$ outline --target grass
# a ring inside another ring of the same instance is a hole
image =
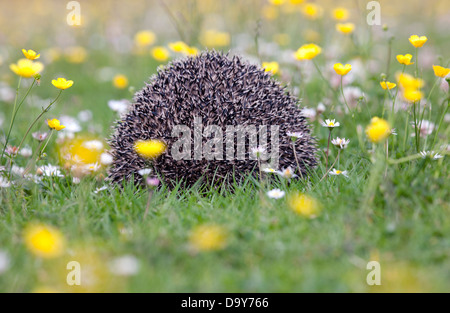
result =
[[[104,185],[105,170],[95,177],[87,177],[75,185],[69,172],[64,178],[46,177],[38,184],[27,181],[10,188],[0,188],[0,252],[7,252],[11,266],[0,274],[0,292],[63,291],[175,292],[439,292],[450,289],[450,241],[449,170],[448,153],[441,146],[448,144],[448,122],[419,143],[419,150],[436,150],[446,157],[434,160],[417,157],[416,139],[409,135],[415,131],[406,121],[413,121],[412,111],[400,110],[390,117],[390,108],[383,109],[387,94],[379,87],[381,69],[390,68],[389,80],[403,68],[395,62],[395,54],[413,52],[405,36],[401,42],[388,40],[387,35],[374,43],[372,38],[359,42],[357,37],[342,42],[347,50],[339,60],[379,61],[380,70],[352,83],[365,92],[353,115],[345,112],[344,103],[339,103],[312,64],[307,74],[308,65],[284,64],[280,61],[281,69],[292,76],[276,75],[291,90],[298,87],[303,106],[314,107],[325,99],[333,99],[320,119],[335,118],[342,125],[334,130],[331,137],[350,138],[350,144],[341,154],[337,169],[349,171],[349,178],[330,176],[324,180],[328,130],[320,126],[319,119],[310,122],[319,148],[319,165],[305,181],[293,179],[290,183],[275,179],[264,185],[251,175],[244,183],[232,185],[233,191],[198,185],[187,189],[180,187],[170,190],[164,186],[154,192],[148,216],[143,218],[149,192],[127,184],[122,191],[111,188],[95,193],[96,189]],[[125,74],[137,91],[160,64],[145,55],[122,54],[103,49],[91,49],[86,63],[70,64],[63,59],[47,64],[39,87],[34,87],[18,115],[11,135],[11,143],[17,145],[33,119],[41,112],[42,99],[54,99],[58,91],[50,85],[52,79],[62,76],[75,81],[74,86],[63,93],[46,118],[58,117],[62,114],[75,116],[82,110],[91,109],[94,119],[83,124],[83,133],[108,138],[117,115],[106,106],[110,99],[131,99],[133,92],[114,89],[110,80],[100,81],[97,74],[104,68]],[[55,227],[65,236],[67,251],[62,257],[47,260],[34,256],[24,244],[24,229],[35,220]],[[287,197],[277,200],[267,198],[266,192],[274,188],[285,190],[287,195],[302,191],[319,200],[322,207],[321,213],[315,220],[299,216],[289,208]],[[221,225],[227,234],[225,248],[215,251],[195,251],[190,244],[190,234],[195,227],[206,224]],[[383,115],[391,120],[399,135],[389,137],[389,162],[384,159],[384,144],[372,145],[366,140],[364,129],[373,116]],[[437,88],[430,94],[435,78],[431,69],[419,66],[421,76],[426,82],[425,95],[433,105],[432,112],[425,111],[425,118],[435,122],[443,116],[448,96]],[[138,274],[128,277],[119,276],[110,271],[111,260],[124,255],[133,255],[140,263]],[[66,263],[76,259],[91,274],[82,277],[82,286],[68,286]],[[378,260],[381,266],[381,287],[366,284],[367,262]],[[448,34],[429,30],[430,43],[439,51],[448,51]],[[58,164],[58,144],[52,139],[46,150],[48,156],[39,163]],[[0,102],[0,107],[6,119],[2,132],[7,131],[12,110],[11,103]],[[325,77],[330,77],[323,54],[315,61]],[[19,59],[20,48],[10,45],[11,63]],[[383,59],[389,42],[393,47],[389,68]],[[23,80],[18,97],[23,96],[32,80]],[[333,164],[337,155],[336,147],[330,147],[329,164]],[[11,87],[17,85],[17,78],[11,74],[5,79]],[[45,121],[41,120],[31,131],[46,129]],[[20,156],[16,160],[18,165],[25,166],[27,160]],[[35,151],[37,144],[30,137],[26,141]],[[291,45],[294,50],[303,43],[304,39]],[[325,34],[322,45],[325,53],[327,44]],[[2,64],[1,71],[8,72],[7,65]],[[413,75],[414,67],[405,70]],[[324,30],[324,23],[315,28]]]

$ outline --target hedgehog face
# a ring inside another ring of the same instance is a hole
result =
[[[136,183],[143,181],[138,171],[149,166],[148,162],[140,157],[133,149],[134,143],[139,140],[157,139],[165,142],[168,148],[165,154],[151,162],[151,166],[170,185],[177,181],[181,180],[188,185],[192,185],[202,178],[204,182],[237,180],[253,171],[257,165],[257,159],[251,151],[254,146],[263,146],[268,150],[263,159],[272,162],[269,166],[281,168],[297,168],[292,144],[288,132],[302,133],[295,146],[302,174],[306,174],[306,168],[316,166],[316,147],[305,119],[301,114],[297,99],[292,96],[264,70],[241,61],[237,56],[232,57],[214,52],[205,52],[198,56],[175,61],[162,70],[140,91],[135,95],[134,102],[127,114],[118,121],[110,143],[114,160],[109,172],[108,178],[111,182],[120,183],[133,177]]]

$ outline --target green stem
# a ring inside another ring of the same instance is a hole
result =
[[[44,151],[50,141],[51,138],[54,132],[54,130],[52,129],[50,134],[44,146],[40,151],[39,154],[39,158],[38,156],[39,160],[41,158]]]
[[[8,144],[11,132],[14,122],[16,114],[16,108],[19,90],[20,88],[22,77],[20,77],[19,80],[18,85],[16,89],[16,94],[14,102],[13,110],[13,114],[11,120],[10,125],[6,138],[2,153],[0,160],[0,164],[2,164],[3,159],[5,150],[6,150],[7,144]]]
[[[337,101],[338,102],[339,102],[339,98],[337,94],[335,88],[334,90],[329,81],[330,80],[327,80],[314,60],[312,60],[312,62],[314,65],[316,69],[321,77],[326,83],[327,85],[334,95]],[[334,109],[334,105],[333,104],[331,110],[333,113]]]
[[[26,132],[19,145],[19,150],[26,138],[32,128],[46,112],[48,112],[51,107],[59,98],[62,92],[62,90],[61,89],[57,97],[44,109],[43,110],[33,122],[29,127]]]

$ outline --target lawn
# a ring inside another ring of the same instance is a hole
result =
[[[30,10],[24,10],[25,0],[3,5],[0,15],[0,148],[8,148],[0,164],[0,292],[446,292],[450,290],[449,119],[449,59],[450,37],[448,33],[450,8],[446,1],[410,2],[409,7],[380,0],[382,25],[367,25],[365,1],[357,5],[352,1],[318,1],[310,8],[311,1],[229,1],[218,3],[211,1],[133,1],[134,7],[112,0],[99,7],[80,0],[82,26],[67,26],[65,2],[31,1]],[[152,75],[175,59],[193,57],[206,48],[229,52],[263,68],[263,62],[277,62],[272,76],[298,98],[316,141],[318,165],[302,178],[287,179],[277,174],[263,174],[260,180],[257,169],[243,181],[217,187],[199,182],[193,186],[160,184],[156,187],[138,187],[129,182],[121,188],[106,182],[109,163],[100,161],[100,155],[109,151],[108,141],[121,114],[111,109],[111,100],[133,101],[133,94],[142,88]],[[64,156],[73,140],[102,142],[102,150],[77,152],[99,166],[80,174]],[[21,77],[9,68],[23,56],[22,48],[37,50],[44,66],[40,79]],[[321,54],[301,61],[295,53],[302,45],[311,43],[321,47]],[[368,285],[371,260],[379,263],[381,285]],[[58,76],[73,80],[73,86],[61,92],[51,84]],[[67,267],[71,261],[79,262],[82,284],[70,284],[74,267]],[[332,68],[335,63],[352,64],[351,72],[342,77]],[[60,119],[67,129],[50,131],[46,119]],[[336,29],[336,23],[352,22],[355,28],[349,35]],[[417,47],[407,39],[414,34],[428,37],[423,46]],[[349,139],[348,147],[341,149],[328,141],[337,137]],[[343,7],[350,16],[345,22],[332,14],[337,7]],[[389,130],[370,132],[370,125],[382,128],[374,116],[387,123]],[[412,54],[411,65],[400,64],[396,55]],[[53,133],[41,142],[31,136],[37,131]],[[33,126],[33,121],[53,99],[58,99]],[[190,50],[176,51],[172,44],[182,40]],[[322,125],[329,118],[341,124],[333,129]],[[388,81],[397,84],[392,90],[384,90],[379,84]],[[284,195],[278,199],[272,198],[268,192],[278,188]],[[17,147],[30,128],[18,155],[8,149]],[[10,120],[21,103],[9,137]],[[28,28],[23,23],[28,20],[40,26]],[[50,164],[59,167],[49,173],[44,168]],[[433,65],[442,65],[445,76],[440,74]],[[340,175],[330,175],[333,169],[342,171]],[[119,82],[117,74],[123,75],[127,81]],[[32,150],[31,156],[24,152],[24,147]],[[156,55],[155,47],[165,48]],[[411,75],[402,80],[400,73]]]

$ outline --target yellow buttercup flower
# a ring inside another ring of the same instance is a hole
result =
[[[409,65],[415,64],[413,63],[415,62],[411,62],[412,56],[411,54],[407,54],[405,55],[397,55],[397,59],[400,64]]]
[[[60,121],[57,119],[50,119],[52,120],[47,120],[47,123],[50,128],[59,131],[65,128],[65,126],[60,124]]]
[[[220,226],[214,225],[200,225],[193,229],[190,235],[189,240],[191,245],[196,249],[202,251],[207,251],[218,250],[223,249],[226,245],[226,233],[224,229]]]
[[[128,79],[125,75],[119,74],[113,78],[113,85],[118,89],[123,89],[127,87],[128,85]]]
[[[347,9],[340,7],[333,10],[332,15],[334,18],[335,19],[339,21],[344,21],[348,19],[350,14],[349,15],[349,11]]]
[[[27,51],[26,49],[22,49],[22,51],[25,57],[30,60],[34,60],[40,58],[40,54],[38,54],[33,50],[31,50],[31,49]]]
[[[423,94],[420,90],[414,89],[405,89],[403,93],[404,98],[409,101],[411,102],[415,102],[419,101],[423,98]]]
[[[413,35],[409,37],[409,40],[412,45],[417,48],[422,47],[427,41],[428,40],[426,36],[420,36],[420,37],[417,35]]]
[[[304,15],[310,19],[316,19],[320,17],[321,17],[323,11],[322,7],[316,4],[312,3],[308,3],[303,6],[303,10],[302,11]]]
[[[273,20],[277,18],[279,14],[278,9],[276,6],[269,5],[265,5],[261,10],[261,13],[265,19],[269,20]]]
[[[444,78],[448,75],[450,74],[450,68],[445,68],[440,66],[434,65],[433,64],[433,69],[436,76],[439,77]]]
[[[322,49],[318,46],[315,44],[305,44],[298,49],[295,54],[295,58],[298,60],[310,60],[314,58],[321,53]]]
[[[77,46],[75,47],[70,47],[66,52],[66,57],[68,62],[75,64],[80,64],[84,62],[85,62],[86,58],[87,58],[88,54],[87,50],[85,48],[81,46]]]
[[[344,65],[340,63],[335,63],[333,67],[337,74],[343,76],[347,75],[347,74],[351,71],[352,67],[350,64],[346,64],[344,67]]]
[[[319,202],[314,198],[308,195],[300,193],[296,193],[289,196],[288,201],[288,206],[296,213],[302,216],[309,218],[316,218],[320,214],[321,206]]]
[[[279,6],[284,4],[285,2],[285,0],[269,0],[270,3],[275,6]]]
[[[388,90],[395,88],[396,86],[396,84],[394,83],[392,83],[388,81],[384,81],[380,82],[381,87],[385,90],[390,89]]]
[[[169,43],[168,45],[171,50],[178,53],[184,53],[188,51],[189,50],[189,46],[185,43],[182,41],[177,41],[175,42]]]
[[[52,80],[52,84],[57,88],[63,90],[70,88],[73,84],[74,82],[71,80],[67,80],[64,78],[59,78],[56,80]]]
[[[39,73],[44,69],[44,65],[42,63],[33,61],[28,59],[21,59],[16,63],[18,64],[12,64],[10,65],[10,69],[16,74],[24,78],[29,78]]]
[[[154,59],[158,61],[163,62],[168,60],[170,56],[170,52],[164,47],[160,46],[156,46],[158,47],[153,48],[151,52],[151,54]]]
[[[137,46],[140,47],[146,47],[152,45],[156,40],[156,34],[149,30],[142,30],[144,31],[140,31],[135,35],[134,40]]]
[[[279,66],[278,62],[263,62],[262,64],[262,68],[267,72],[272,72],[273,74],[277,74],[279,70]]]
[[[134,145],[134,149],[138,155],[144,158],[149,159],[157,158],[158,157],[164,153],[167,147],[165,143],[163,141],[159,140],[138,140]]]
[[[39,224],[34,224],[27,227],[24,232],[24,240],[27,247],[32,253],[40,257],[47,258],[54,258],[60,256],[63,252],[65,244],[64,238],[60,231],[53,227],[47,225]]]
[[[336,24],[336,30],[344,34],[349,34],[353,33],[353,32],[355,28],[355,24],[351,23],[340,23]]]
[[[367,126],[365,131],[367,136],[370,141],[374,143],[378,143],[386,139],[391,133],[391,128],[389,123],[385,120],[377,117],[373,117],[371,120],[370,124]]]
[[[187,51],[184,53],[189,56],[193,56],[197,55],[199,51],[198,50],[196,47],[188,47]]]
[[[425,83],[422,79],[418,78],[416,78],[408,74],[404,73],[401,74],[397,76],[398,83],[405,89],[418,89],[423,87]]]
[[[200,37],[200,42],[205,46],[210,48],[215,47],[219,47],[228,46],[230,43],[230,34],[226,32],[221,32],[214,30],[207,30],[207,31],[203,33]]]

